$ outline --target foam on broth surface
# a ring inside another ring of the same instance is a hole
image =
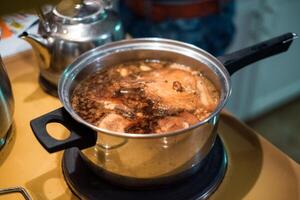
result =
[[[84,79],[74,90],[71,100],[72,107],[78,115],[88,122],[96,126],[113,131],[131,133],[147,134],[150,133],[162,133],[169,132],[186,128],[206,118],[214,111],[220,100],[220,95],[213,83],[198,71],[188,66],[165,61],[141,60],[121,64],[114,66],[102,69]]]

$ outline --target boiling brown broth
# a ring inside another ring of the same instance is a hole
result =
[[[219,93],[211,81],[198,71],[194,70],[190,67],[172,62],[147,60],[124,63],[100,70],[83,80],[75,89],[71,99],[71,103],[73,108],[78,115],[88,122],[96,126],[113,131],[131,133],[139,133],[143,134],[152,133],[163,133],[186,128],[208,117],[214,110],[218,104],[220,99]]]

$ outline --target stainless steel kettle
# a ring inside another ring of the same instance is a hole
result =
[[[67,66],[76,58],[84,52],[106,43],[117,40],[123,39],[124,35],[122,25],[117,15],[111,8],[110,1],[98,0],[64,0],[55,6],[47,13],[39,12],[39,25],[38,34],[31,34],[24,32],[20,37],[29,42],[32,46],[37,58],[40,71],[40,82],[43,88],[52,94],[56,95],[56,89],[60,75]]]
[[[12,92],[11,85],[2,60],[0,55],[0,106],[0,149],[3,147],[6,141],[7,135],[9,131],[12,124],[13,119],[14,105],[13,93]]]

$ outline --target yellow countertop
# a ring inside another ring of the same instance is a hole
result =
[[[10,139],[8,143],[0,152],[0,188],[5,188],[19,186],[24,187],[33,199],[42,200],[63,200],[78,199],[72,193],[66,184],[62,173],[61,164],[62,152],[58,153],[50,154],[43,149],[34,136],[29,125],[30,120],[61,106],[60,100],[45,93],[38,84],[38,68],[31,52],[26,52],[5,60],[10,79],[12,84],[15,100],[15,107],[13,131]],[[211,199],[233,200],[237,199],[258,200],[265,200],[300,199],[300,166],[295,162],[271,144],[248,127],[229,114],[224,112],[221,116],[219,127],[219,132],[222,139],[229,154],[229,166],[223,181],[217,190],[212,196]],[[0,195],[0,200],[5,199],[24,199],[19,195],[15,195]],[[59,133],[61,138],[65,133],[64,130],[59,127],[51,127],[51,130]]]

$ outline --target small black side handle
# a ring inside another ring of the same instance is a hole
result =
[[[62,107],[55,110],[51,112],[41,116],[35,119],[31,120],[30,125],[33,132],[35,136],[42,146],[50,153],[51,153],[66,149],[73,147],[77,147],[81,149],[87,148],[95,145],[97,140],[97,132],[88,127],[80,123],[73,119],[71,115]],[[70,131],[70,135],[67,139],[63,140],[58,140],[50,136],[46,129],[46,125],[53,122],[60,123],[66,127]]]
[[[242,68],[250,64],[265,58],[268,57],[287,51],[293,40],[297,38],[297,34],[293,33],[287,33],[282,35],[263,42],[257,44],[253,46],[239,50],[235,52],[218,57],[218,58],[223,64],[228,71],[230,75]]]

